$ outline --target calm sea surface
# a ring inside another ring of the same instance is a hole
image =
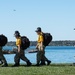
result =
[[[48,46],[48,48],[47,46],[45,50],[46,52],[46,56],[50,61],[51,59],[52,63],[74,63],[75,61],[75,56],[74,58],[75,54],[75,47],[71,46]],[[36,53],[30,53],[26,52],[29,50],[31,50],[35,49],[35,46],[30,46],[32,47],[28,48],[25,53],[27,54],[25,54],[28,59],[33,63],[36,63]],[[14,63],[14,58],[15,54],[7,54],[9,55],[4,55],[8,63]],[[2,49],[7,50],[12,50],[13,47],[11,46],[6,46]],[[23,62],[21,59],[21,63],[24,63],[26,62]]]

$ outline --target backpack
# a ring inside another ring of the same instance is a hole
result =
[[[0,45],[1,47],[6,45],[6,44],[8,41],[7,37],[3,35],[0,35]]]
[[[21,39],[21,46],[22,50],[23,50],[27,49],[30,45],[30,41],[29,40],[26,36],[22,36]]]
[[[44,42],[43,43],[44,46],[48,46],[49,44],[52,40],[52,35],[49,33],[43,33]]]

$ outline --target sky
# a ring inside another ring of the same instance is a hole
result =
[[[3,34],[7,36],[9,41],[15,41],[14,35],[13,35],[16,30],[17,30],[21,33],[22,37],[24,35],[28,37],[31,41],[36,41],[37,39],[37,33],[36,35],[35,31],[37,27],[41,27],[43,32],[47,32],[51,33],[53,37],[53,41],[62,40],[75,40],[75,30],[74,32],[75,24],[75,0],[0,0],[0,34]]]

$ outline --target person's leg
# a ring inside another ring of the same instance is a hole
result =
[[[51,61],[47,59],[45,55],[45,50],[43,54],[43,58],[46,62],[47,60],[47,64],[48,66],[51,62]]]
[[[14,62],[15,62],[14,66],[19,66],[20,64],[20,53],[17,53],[14,58]]]
[[[2,67],[7,67],[8,65],[6,60],[4,56],[3,55],[2,48],[0,46],[0,58],[2,62],[3,62]]]
[[[45,50],[43,50],[42,49],[41,45],[38,46],[37,58],[37,64],[39,64],[40,63],[40,65],[45,65],[45,61],[43,57],[44,55],[43,51]],[[44,49],[44,45],[43,48]],[[41,61],[41,63],[39,62]]]
[[[0,65],[3,64],[2,60],[0,58]]]
[[[31,66],[32,63],[31,63],[25,55],[25,51],[23,50],[21,50],[21,54],[20,58],[27,63],[27,66]]]
[[[2,53],[0,56],[0,58],[3,64],[2,63],[2,67],[7,67],[8,65],[6,60],[4,56],[3,55]]]
[[[47,65],[45,64],[44,53],[45,55],[44,51],[45,47],[43,46],[42,54],[41,57],[41,61],[40,65]]]
[[[48,65],[52,62],[45,57],[47,56],[44,56],[45,61],[47,61],[47,65]]]
[[[37,64],[35,65],[39,66],[40,65],[41,57],[41,52],[39,50],[37,53]]]
[[[40,65],[47,65],[45,63],[44,54],[42,51],[41,61]]]
[[[48,65],[52,62],[46,58],[45,53],[45,47],[43,45],[43,49],[42,56],[41,56],[43,61],[45,61],[43,62],[47,61],[47,65]]]
[[[40,65],[46,65],[44,60],[42,58],[41,61]]]
[[[27,66],[31,66],[31,63],[23,53],[20,58],[27,63]]]

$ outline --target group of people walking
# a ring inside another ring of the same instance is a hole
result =
[[[38,27],[35,32],[37,33],[38,37],[36,48],[37,49],[37,53],[36,58],[37,56],[36,60],[37,60],[36,66],[45,65],[47,64],[45,63],[46,61],[48,66],[51,62],[51,61],[46,58],[45,53],[45,48],[46,46],[44,44],[44,38],[42,30],[40,27]],[[15,67],[20,66],[20,59],[21,59],[27,63],[27,66],[31,66],[32,64],[28,58],[26,57],[24,52],[25,52],[21,46],[22,44],[21,36],[19,31],[15,31],[14,35],[16,39],[16,41],[17,51],[15,56],[14,59],[15,64],[12,66]],[[7,67],[8,65],[6,60],[2,52],[2,48],[0,45],[0,60],[1,60],[3,64],[2,63],[2,67]]]

